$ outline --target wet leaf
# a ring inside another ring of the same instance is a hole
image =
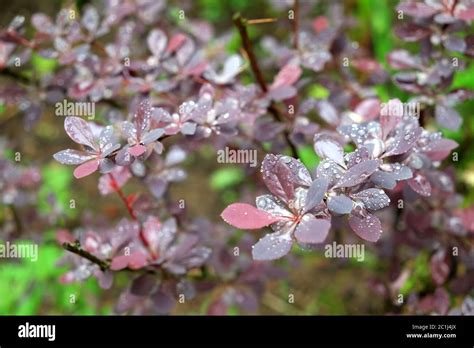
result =
[[[381,224],[380,220],[374,215],[368,213],[365,218],[361,218],[352,214],[349,218],[349,224],[353,231],[360,237],[365,240],[372,242],[377,242],[380,237],[382,233]]]
[[[348,214],[352,211],[353,205],[353,201],[348,197],[346,195],[340,194],[341,195],[334,196],[330,196],[327,201],[327,206],[330,211],[336,214]]]
[[[295,237],[298,242],[305,244],[316,244],[324,242],[329,232],[331,224],[328,220],[322,219],[316,219],[312,214],[305,214],[302,219],[298,225],[295,231]]]
[[[289,234],[282,234],[278,232],[266,235],[257,242],[252,248],[252,255],[254,260],[274,260],[282,257],[289,253],[291,249],[293,242]]]
[[[243,203],[235,203],[230,205],[222,212],[221,217],[229,224],[235,227],[243,229],[259,229],[269,225],[280,220],[281,218],[269,214],[262,210],[258,209],[251,205]]]

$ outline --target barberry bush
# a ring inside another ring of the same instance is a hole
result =
[[[39,258],[53,236],[64,257],[50,262],[66,270],[56,281],[65,287],[95,278],[102,295],[113,303],[107,313],[150,314],[188,313],[215,314],[249,313],[330,314],[352,313],[473,314],[474,261],[472,247],[474,225],[473,156],[470,150],[473,134],[474,4],[471,0],[341,1],[258,0],[248,1],[125,0],[121,1],[67,2],[60,8],[9,17],[0,32],[0,91],[2,136],[0,170],[2,241],[19,243],[29,240],[39,245]],[[362,292],[357,303],[350,303],[352,292]],[[329,286],[337,295],[328,295],[324,289]]]

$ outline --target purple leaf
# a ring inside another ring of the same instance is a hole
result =
[[[234,203],[225,208],[221,215],[224,221],[233,226],[242,229],[259,229],[281,220],[281,217],[273,216],[251,205],[243,203]]]
[[[352,210],[353,206],[353,202],[350,198],[343,194],[339,194],[341,195],[334,196],[330,196],[327,201],[327,206],[330,211],[337,214],[349,214]]]
[[[340,165],[344,167],[345,166],[344,157],[344,152],[342,146],[336,141],[331,137],[325,134],[316,134],[314,138],[314,148],[317,155],[323,159],[330,159]]]
[[[448,256],[445,250],[441,249],[434,253],[430,260],[430,264],[431,276],[434,283],[439,286],[445,283],[450,273],[451,269]]]
[[[407,1],[400,3],[397,7],[397,11],[401,11],[413,17],[430,17],[437,13],[439,11],[435,8],[430,6],[429,5],[422,2]]]
[[[312,214],[305,214],[302,219],[298,225],[295,232],[295,237],[298,242],[305,244],[315,244],[322,243],[326,238],[329,232],[331,225],[330,221],[323,219],[316,219]]]
[[[342,177],[344,173],[344,169],[333,161],[328,159],[321,161],[317,168],[317,178],[326,178],[328,181],[328,186],[331,187],[335,185],[338,180]]]
[[[88,154],[85,152],[76,150],[69,149],[60,151],[53,155],[54,159],[63,164],[70,165],[75,165],[83,163],[95,157],[96,156],[92,154]]]
[[[166,314],[170,313],[173,308],[175,304],[174,298],[164,291],[160,289],[153,294],[151,298],[153,303],[154,307],[158,314]]]
[[[410,187],[411,188],[420,195],[426,197],[431,195],[431,186],[429,182],[424,176],[420,174],[416,174],[416,176],[408,180],[407,182]]]
[[[268,195],[261,195],[256,198],[256,205],[259,209],[264,211],[274,216],[279,216],[285,218],[292,219],[293,215],[282,203],[282,202],[275,197],[267,194]]]
[[[292,85],[297,82],[302,73],[302,69],[296,64],[288,63],[281,69],[275,77],[273,82],[269,89],[273,90],[283,86],[288,86]]]
[[[252,248],[252,255],[254,260],[274,260],[282,257],[286,255],[291,249],[293,242],[290,234],[286,233],[282,234],[278,232],[266,235],[257,242]]]
[[[306,212],[312,209],[316,206],[321,203],[324,197],[328,187],[328,179],[324,178],[319,178],[314,180],[311,185],[307,193],[305,201],[304,212]]]
[[[144,274],[134,279],[131,285],[130,291],[133,295],[142,296],[146,296],[150,294],[157,282],[157,280],[156,276],[148,274]]]
[[[97,149],[95,144],[93,135],[91,130],[87,122],[82,119],[78,117],[66,117],[64,125],[66,132],[73,141],[79,144],[88,146],[92,149]]]
[[[140,140],[145,133],[149,128],[151,116],[153,111],[150,103],[149,99],[143,99],[140,103],[136,112],[134,116],[134,120],[136,125],[137,136]]]
[[[263,180],[270,192],[286,201],[291,200],[294,194],[294,183],[299,183],[300,181],[298,176],[300,171],[296,173],[298,162],[293,158],[286,156],[277,156],[270,154],[265,156],[261,169],[263,177]],[[300,162],[299,165],[303,166]],[[290,168],[290,164],[293,169]],[[310,180],[309,173],[308,176]]]
[[[360,147],[353,152],[348,154],[347,166],[348,168],[352,167],[357,164],[367,160],[369,159],[369,153],[366,147]]]
[[[357,185],[361,183],[367,179],[371,175],[375,172],[381,163],[381,160],[368,160],[355,165],[347,170],[347,171],[336,185],[335,187],[349,187]]]
[[[356,107],[354,111],[357,114],[361,116],[363,121],[369,121],[374,119],[379,115],[380,109],[380,101],[376,98],[368,98],[359,103]]]
[[[365,240],[372,242],[377,242],[380,237],[382,233],[381,224],[380,220],[374,215],[368,213],[365,218],[361,218],[352,214],[349,218],[349,224],[353,231],[360,237]]]
[[[382,157],[392,156],[406,153],[411,147],[415,144],[422,132],[421,126],[414,128],[406,128],[402,130],[394,137],[393,141],[387,147],[386,151]]]
[[[147,38],[147,41],[148,47],[154,56],[160,59],[162,55],[163,54],[167,44],[167,38],[163,31],[162,31],[158,29],[153,29],[149,34]]]
[[[382,189],[371,188],[351,195],[354,198],[361,200],[366,208],[373,211],[386,207],[390,204],[390,199]]]
[[[396,69],[415,69],[420,68],[420,62],[419,58],[412,55],[406,50],[398,49],[400,50],[395,50],[389,53],[387,59],[390,66]]]
[[[446,49],[452,51],[459,52],[463,53],[466,49],[467,47],[466,43],[464,39],[456,36],[454,35],[449,35],[444,41],[443,43]]]
[[[423,151],[431,160],[435,161],[439,161],[445,159],[451,152],[455,148],[460,145],[455,141],[450,139],[438,139],[433,141],[432,141],[427,145],[423,147]]]
[[[414,23],[405,23],[400,25],[395,28],[395,34],[403,40],[409,42],[414,42],[419,41],[430,35],[431,32],[430,29],[423,27]]]
[[[339,122],[338,112],[337,111],[335,107],[329,102],[325,100],[322,100],[317,102],[318,112],[320,117],[325,121],[331,125],[336,126]]]
[[[462,123],[462,119],[458,112],[452,108],[443,105],[437,104],[435,108],[435,117],[437,122],[443,127],[453,130],[458,130]]]

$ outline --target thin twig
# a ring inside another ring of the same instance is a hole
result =
[[[260,19],[251,19],[247,20],[247,24],[250,25],[263,24],[275,22],[278,20],[275,18],[262,18]]]
[[[234,23],[238,30],[242,41],[243,47],[247,56],[249,60],[252,71],[260,87],[265,94],[269,90],[259,66],[253,49],[251,41],[248,35],[247,27],[248,21],[239,14],[241,13],[236,13],[233,18]],[[280,113],[278,109],[272,101],[268,109],[275,119],[280,122],[284,122],[283,118]],[[293,143],[292,143],[290,139],[288,130],[285,130],[284,133],[285,139],[291,151],[293,157],[297,157],[297,150]]]
[[[106,260],[103,260],[90,253],[82,248],[82,247],[78,241],[74,242],[76,243],[63,243],[63,247],[67,250],[88,260],[97,265],[101,268],[102,271],[107,271],[110,267],[110,262]]]
[[[268,89],[262,73],[256,59],[248,33],[246,25],[246,20],[238,12],[233,19],[241,37],[243,46],[246,53],[249,59],[252,70],[258,83],[262,90],[266,93]]]

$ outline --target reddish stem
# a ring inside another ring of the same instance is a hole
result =
[[[126,196],[117,183],[112,173],[108,173],[109,177],[111,181],[111,185],[113,189],[119,196],[124,203],[126,207],[129,214],[134,221],[138,221],[137,217],[130,202],[127,198]],[[146,238],[145,238],[142,226],[140,222],[140,227],[139,236],[141,241],[148,251],[154,260],[158,257],[157,256],[152,249]]]

